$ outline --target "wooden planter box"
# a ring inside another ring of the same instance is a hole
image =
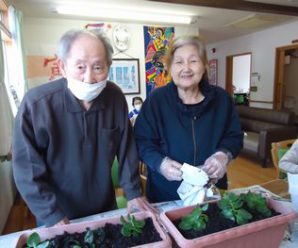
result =
[[[15,248],[22,248],[26,243],[28,237],[35,231],[39,234],[41,240],[44,240],[53,238],[57,235],[61,235],[65,232],[72,233],[78,232],[79,233],[86,231],[87,226],[92,230],[97,228],[102,227],[107,223],[116,224],[120,224],[120,216],[116,216],[118,217],[107,218],[99,220],[86,222],[69,224],[55,227],[43,228],[38,229],[29,231],[21,235],[18,239]],[[170,238],[164,231],[158,223],[155,217],[152,213],[148,212],[140,212],[133,214],[137,219],[141,219],[152,218],[153,222],[155,228],[159,234],[162,240],[157,242],[142,245],[138,246],[135,246],[135,248],[141,248],[149,246],[155,248],[162,248],[171,247],[171,242]]]
[[[282,213],[280,215],[232,228],[219,232],[193,239],[185,239],[172,222],[188,214],[190,214],[195,206],[186,207],[167,211],[161,214],[161,219],[169,232],[179,246],[184,248],[185,247],[190,248],[197,247],[220,248],[264,248],[262,247],[278,248],[283,238],[284,233],[289,221],[293,220],[297,217],[294,211],[286,207],[279,202],[268,198],[268,205],[276,211]]]

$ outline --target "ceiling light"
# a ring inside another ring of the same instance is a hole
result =
[[[165,23],[188,24],[194,23],[194,16],[186,15],[171,14],[165,13],[148,12],[145,10],[137,10],[118,9],[113,7],[107,8],[108,7],[103,8],[100,6],[94,6],[90,7],[82,6],[56,6],[56,12],[60,14],[89,17],[109,19],[125,20],[130,21],[140,21],[144,22]]]

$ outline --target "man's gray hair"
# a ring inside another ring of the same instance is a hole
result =
[[[61,38],[59,42],[58,53],[59,58],[64,62],[65,62],[68,56],[73,43],[76,39],[83,35],[89,35],[95,37],[102,42],[105,48],[106,54],[106,58],[109,66],[110,65],[112,64],[113,48],[108,38],[104,33],[103,31],[95,30],[71,30],[67,32],[61,37]]]

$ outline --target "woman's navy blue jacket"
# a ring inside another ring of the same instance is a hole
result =
[[[205,160],[214,153],[219,150],[231,152],[234,158],[238,155],[243,145],[243,133],[241,130],[238,114],[235,109],[232,99],[225,90],[219,87],[209,85],[208,80],[201,80],[200,85],[201,91],[205,97],[203,101],[198,104],[192,105],[184,105],[178,95],[176,84],[172,82],[163,87],[154,90],[144,103],[136,121],[134,129],[140,159],[147,165],[148,171],[148,176],[146,190],[149,201],[154,202],[166,201],[180,199],[176,191],[181,182],[175,181],[169,181],[159,173],[161,161],[167,156],[176,161],[182,164],[185,162],[192,165],[197,166],[203,165]],[[227,188],[227,180],[226,176],[218,182],[217,186],[221,188]]]

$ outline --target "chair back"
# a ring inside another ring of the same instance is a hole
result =
[[[280,159],[287,151],[292,145],[295,141],[297,139],[287,139],[289,140],[278,141],[280,142],[275,142],[271,143],[271,153],[273,164],[276,170],[276,177],[279,178],[280,178],[279,162]]]
[[[140,160],[139,167],[139,172],[141,181],[141,185],[142,195],[144,195],[145,197],[146,191],[147,175],[147,169],[146,165],[142,162]]]

